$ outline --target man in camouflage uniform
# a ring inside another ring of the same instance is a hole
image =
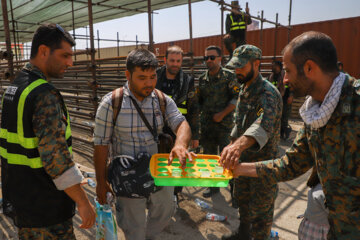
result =
[[[30,61],[17,75],[13,82],[7,89],[3,97],[0,136],[0,143],[2,190],[4,201],[4,212],[11,216],[18,229],[19,239],[75,239],[72,218],[75,213],[75,204],[76,202],[82,223],[79,228],[91,228],[95,221],[95,213],[93,208],[80,184],[83,178],[72,158],[72,147],[69,115],[60,92],[49,82],[51,78],[63,78],[64,71],[72,64],[72,46],[76,45],[70,34],[56,24],[47,24],[39,27],[36,31],[33,38]]]
[[[328,238],[340,240],[351,239],[359,239],[360,233],[360,137],[360,81],[338,71],[336,64],[337,60],[336,50],[331,38],[321,32],[305,32],[291,41],[284,49],[285,82],[289,84],[295,96],[309,96],[300,110],[300,114],[304,121],[304,125],[299,131],[291,148],[287,150],[285,155],[278,159],[255,163],[242,163],[236,166],[234,172],[235,176],[246,176],[259,177],[264,183],[271,184],[281,181],[287,181],[302,175],[315,165],[326,199],[326,205],[329,210],[328,218],[330,226]],[[232,161],[228,157],[220,159],[225,162]],[[235,151],[229,155],[237,155]]]
[[[291,113],[292,102],[293,100],[293,95],[289,88],[289,86],[283,82],[285,72],[283,69],[283,65],[281,61],[273,61],[272,66],[272,72],[268,79],[274,86],[276,86],[280,93],[282,97],[283,103],[283,108],[281,122],[281,126],[280,137],[285,140],[288,138],[291,132],[291,128],[288,123],[289,117]]]
[[[233,126],[233,109],[234,111],[239,89],[239,85],[236,80],[234,74],[230,71],[221,67],[222,54],[220,48],[216,46],[209,46],[205,51],[205,55],[204,59],[208,68],[206,72],[199,77],[199,87],[197,93],[201,115],[200,119],[201,125],[201,133],[200,142],[203,147],[204,154],[219,154],[222,150],[230,141],[230,133]],[[209,197],[219,191],[219,188],[208,188],[203,194],[204,197]]]
[[[234,69],[238,81],[241,85],[235,113],[235,125],[231,133],[232,141],[228,146],[224,148],[222,156],[233,149],[238,149],[242,152],[239,162],[255,162],[276,157],[278,153],[278,148],[281,119],[282,103],[281,95],[275,86],[263,78],[259,71],[261,55],[261,50],[253,45],[243,45],[234,50],[233,57],[225,67]],[[261,240],[269,238],[273,219],[274,203],[277,193],[277,183],[265,184],[260,180],[247,177],[240,177],[235,179],[234,192],[234,198],[238,199],[240,218],[240,226],[237,232],[222,238],[223,239],[250,239]]]

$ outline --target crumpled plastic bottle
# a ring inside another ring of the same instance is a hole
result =
[[[220,215],[213,213],[207,213],[206,215],[206,219],[212,221],[226,221],[227,219],[227,217],[225,216]]]
[[[273,230],[272,229],[270,235],[271,239],[278,239],[279,235],[278,237],[278,232]]]
[[[195,203],[203,209],[210,209],[211,207],[210,205],[203,201],[197,198],[195,199]]]

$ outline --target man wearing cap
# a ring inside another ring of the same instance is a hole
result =
[[[228,68],[234,69],[238,81],[241,85],[235,113],[235,125],[231,133],[232,142],[224,148],[221,155],[223,160],[228,157],[235,158],[234,151],[241,151],[241,157],[237,159],[241,162],[255,162],[276,157],[278,153],[278,148],[282,108],[282,99],[280,94],[276,87],[262,77],[259,71],[260,61],[262,54],[260,49],[252,45],[242,45],[234,50],[232,58],[226,66]],[[234,185],[234,197],[239,201],[240,225],[238,231],[229,236],[225,236],[221,239],[241,239],[259,239],[269,239],[273,217],[274,203],[277,193],[277,184],[268,185],[264,185],[263,182],[255,178],[243,177],[235,178]],[[229,168],[229,162],[225,162],[224,167]],[[230,163],[234,164],[236,159]]]
[[[247,25],[251,24],[252,22],[251,18],[249,14],[249,8],[246,8],[246,12],[245,13],[240,11],[239,1],[233,1],[231,2],[232,8],[232,12],[229,14],[227,14],[226,21],[225,26],[226,24],[226,34],[224,37],[224,44],[230,55],[230,59],[231,59],[233,51],[233,47],[232,46],[234,42],[238,48],[241,45],[246,44],[246,33]],[[235,11],[239,12],[240,13],[235,13]]]
[[[208,69],[206,72],[199,77],[199,87],[196,93],[199,104],[200,120],[201,128],[200,143],[203,148],[203,154],[213,154],[218,155],[226,145],[230,144],[230,135],[233,124],[233,114],[239,90],[239,85],[236,80],[234,74],[230,71],[221,67],[222,54],[221,49],[217,46],[210,46],[206,48],[204,59]],[[219,188],[213,187],[215,188],[208,188],[203,194],[204,197],[209,197],[219,192]]]

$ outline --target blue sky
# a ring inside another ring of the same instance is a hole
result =
[[[351,17],[360,16],[360,0],[292,0],[292,14],[291,23],[292,25],[304,23]],[[158,11],[154,15],[153,31],[154,39],[156,43],[189,38],[188,6],[184,6],[174,7]],[[94,26],[96,37],[96,30],[99,30],[100,38],[105,38],[116,39],[116,32],[119,32],[120,39],[131,40],[135,40],[137,35],[139,40],[148,41],[148,29],[147,14],[140,14],[132,16],[96,24]],[[216,35],[221,33],[221,13],[218,4],[210,1],[204,1],[192,4],[193,37]],[[251,15],[260,15],[262,9],[264,12],[264,17],[269,20],[275,21],[276,13],[279,13],[279,24],[288,25],[289,9],[289,4],[290,0],[248,0]],[[116,46],[116,43],[101,42],[100,47]],[[77,42],[77,48],[86,48],[85,42]],[[85,29],[77,29],[75,33],[85,34]],[[245,7],[246,1],[240,0],[240,6]],[[264,27],[272,27],[272,25],[265,24]],[[226,0],[227,4],[232,1]],[[125,43],[120,43],[121,47]]]

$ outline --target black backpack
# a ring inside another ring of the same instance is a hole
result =
[[[154,185],[154,181],[151,175],[149,170],[149,166],[151,155],[147,153],[140,153],[134,158],[130,156],[122,155],[116,156],[111,162],[108,167],[107,178],[108,181],[111,185],[114,192],[116,196],[119,196],[131,198],[139,198],[144,197],[146,198],[150,196],[150,194],[160,189]]]

